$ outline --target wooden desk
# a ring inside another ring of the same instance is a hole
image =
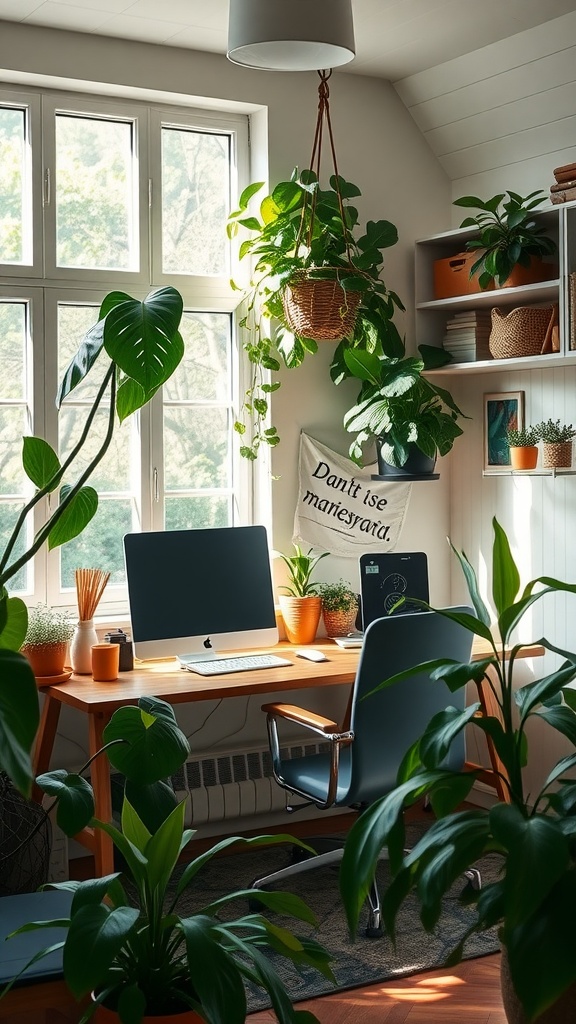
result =
[[[94,682],[90,676],[72,676],[67,682],[44,688],[44,703],[35,751],[34,770],[36,775],[49,770],[61,709],[64,704],[88,715],[89,757],[93,756],[103,745],[103,730],[116,709],[127,704],[136,704],[140,696],[156,696],[174,705],[226,697],[260,695],[264,698],[270,694],[285,691],[339,685],[349,685],[354,681],[358,660],[359,648],[344,650],[330,640],[312,645],[326,654],[328,661],[314,663],[296,657],[294,646],[284,642],[272,650],[290,659],[292,665],[268,670],[261,669],[213,677],[203,677],[181,669],[176,661],[153,662],[143,663],[131,672],[121,673],[117,682],[105,683]],[[94,791],[96,818],[110,822],[112,814],[109,764],[106,757],[98,757],[91,766],[91,778]],[[87,829],[75,838],[94,853],[96,875],[108,874],[114,870],[112,840],[99,830]],[[473,660],[479,660],[490,652],[484,643],[476,640],[473,647]],[[535,646],[524,650],[523,658],[543,655],[543,648]],[[40,791],[36,790],[36,799],[42,798]],[[491,749],[492,765],[496,767]]]

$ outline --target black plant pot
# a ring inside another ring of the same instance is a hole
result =
[[[398,467],[384,461],[381,453],[382,445],[381,439],[377,439],[377,454],[379,475],[383,476],[404,477],[409,478],[414,477],[433,476],[436,462],[436,458],[431,458],[424,454],[416,445],[412,445],[407,461],[404,466]]]

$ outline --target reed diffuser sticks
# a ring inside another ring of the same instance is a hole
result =
[[[91,568],[81,568],[75,570],[75,578],[80,621],[89,621],[93,618],[106,585],[110,577],[110,573],[101,569]]]

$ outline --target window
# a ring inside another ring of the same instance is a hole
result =
[[[28,432],[44,436],[64,459],[77,440],[99,382],[97,363],[88,378],[67,397],[58,415],[54,400],[61,375],[84,333],[97,319],[100,302],[109,291],[121,290],[141,299],[153,288],[172,283],[183,295],[185,312],[180,330],[185,342],[185,358],[165,387],[139,415],[116,427],[112,447],[89,480],[99,493],[99,512],[79,538],[50,554],[43,550],[10,581],[9,588],[31,599],[75,605],[74,568],[95,565],[112,573],[102,603],[121,610],[125,597],[122,534],[137,530],[219,526],[251,521],[252,468],[240,466],[233,435],[234,409],[242,389],[234,317],[237,298],[229,285],[234,260],[224,228],[231,201],[247,181],[247,119],[74,95],[0,90],[0,154],[3,166],[0,212],[0,270],[15,286],[0,288],[0,355],[3,371],[0,383],[0,551],[31,489],[21,465],[21,437]],[[96,449],[107,419],[103,409],[68,482],[72,482]],[[39,504],[30,536],[46,517],[47,509]],[[16,550],[25,550],[26,538],[21,537]]]

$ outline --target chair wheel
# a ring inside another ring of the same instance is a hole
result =
[[[383,934],[383,930],[381,926],[379,927],[372,927],[368,926],[365,930],[366,937],[372,939],[377,939],[382,938]]]

